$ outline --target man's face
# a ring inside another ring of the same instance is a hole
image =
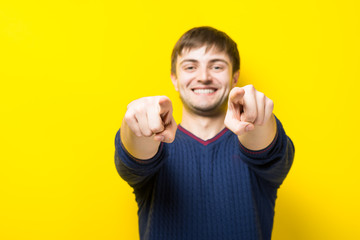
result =
[[[176,90],[180,92],[180,97],[185,107],[190,111],[200,115],[216,115],[224,112],[226,109],[228,95],[232,87],[236,84],[239,73],[232,74],[232,65],[228,55],[224,52],[217,51],[216,48],[212,48],[206,52],[206,46],[204,46],[199,48],[188,51],[183,51],[182,55],[177,57],[176,70],[176,75],[172,73],[171,78]]]

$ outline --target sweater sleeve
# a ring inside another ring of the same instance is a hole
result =
[[[243,161],[247,163],[250,168],[260,177],[267,181],[275,187],[279,187],[282,183],[287,175],[290,169],[293,162],[295,150],[294,145],[290,138],[286,134],[281,123],[278,118],[275,117],[277,125],[277,132],[275,137],[271,144],[266,148],[262,150],[256,151],[250,150],[246,148],[239,142],[240,146],[240,154]]]
[[[131,187],[135,188],[139,188],[143,186],[159,169],[164,161],[166,153],[165,149],[165,144],[163,143],[160,144],[159,149],[155,156],[150,159],[146,160],[141,160],[134,157],[126,150],[121,141],[120,132],[122,130],[118,130],[115,139],[115,165],[117,170],[119,174]]]

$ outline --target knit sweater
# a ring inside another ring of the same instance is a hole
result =
[[[226,128],[213,138],[206,141],[200,139],[179,125],[174,142],[170,144],[161,143],[158,152],[153,158],[146,160],[140,160],[133,157],[127,152],[121,142],[119,129],[115,138],[115,165],[120,175],[134,190],[138,207],[140,239],[145,240],[230,240],[234,239],[241,240],[271,239],[271,235],[273,224],[275,201],[277,196],[277,190],[288,173],[293,161],[294,153],[294,146],[291,140],[286,135],[280,122],[276,117],[277,127],[276,137],[267,148],[260,151],[252,151],[242,146],[235,134]]]

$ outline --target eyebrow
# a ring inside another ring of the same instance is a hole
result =
[[[199,61],[198,60],[192,59],[186,59],[182,60],[179,64],[180,65],[184,63],[185,62],[191,62],[195,63]],[[229,65],[229,63],[223,59],[212,59],[211,58],[210,63],[218,62],[219,61],[225,63],[227,65]]]
[[[210,60],[211,63],[218,62],[219,61],[225,63],[227,66],[228,64],[228,62],[222,59],[214,59]]]

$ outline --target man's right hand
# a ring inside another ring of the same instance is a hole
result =
[[[168,97],[164,96],[155,96],[153,97],[146,97],[138,99],[132,102],[128,105],[124,120],[131,131],[138,137],[144,137],[148,138],[152,137],[153,140],[160,142],[165,142],[170,143],[174,141],[177,125],[172,115],[172,105],[171,101]]]

